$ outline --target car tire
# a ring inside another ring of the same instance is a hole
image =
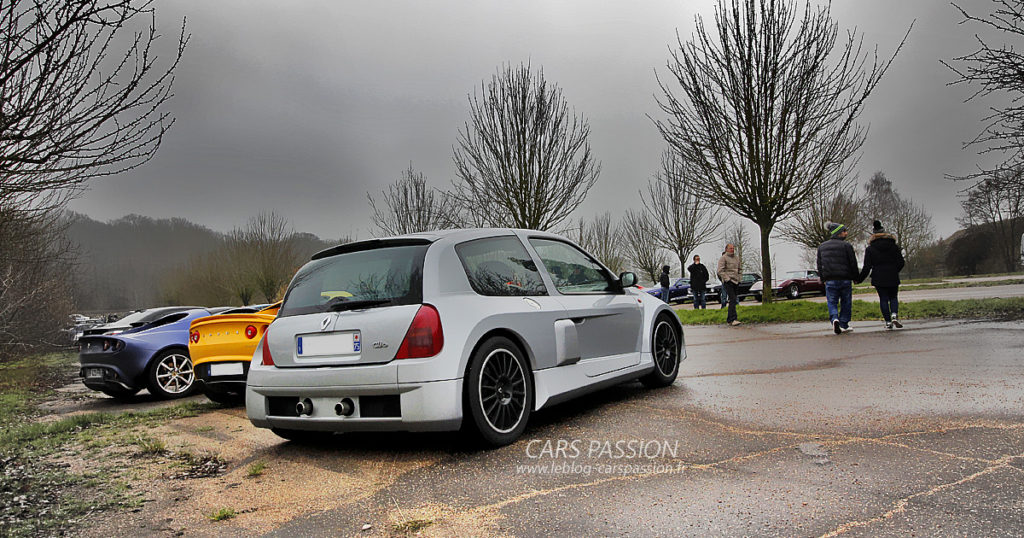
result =
[[[672,385],[678,375],[681,352],[681,341],[678,328],[664,313],[655,318],[651,335],[651,348],[655,367],[651,372],[640,378],[641,382],[649,388],[660,388]]]
[[[791,299],[795,299],[799,298],[800,294],[799,287],[795,284],[791,284],[787,289],[787,296]]]
[[[148,369],[148,389],[151,394],[162,399],[176,399],[191,395],[196,390],[196,378],[192,363],[187,350],[176,348],[163,351],[153,358]]]
[[[504,337],[494,337],[486,341],[476,350],[471,358],[464,385],[464,413],[478,439],[487,445],[497,447],[508,445],[520,437],[525,429],[531,413],[534,400],[534,390],[531,372],[523,353],[513,341]]]
[[[755,294],[754,297],[755,301],[759,302],[763,302],[763,296],[760,294]]]
[[[114,398],[120,401],[129,401],[142,389],[138,388],[134,389],[116,388],[109,387],[100,390],[105,394]]]
[[[245,400],[245,395],[239,393],[215,390],[205,386],[203,392],[208,399],[225,407],[236,407],[244,404]]]
[[[298,444],[310,444],[321,443],[330,439],[334,434],[330,432],[303,430],[299,430],[279,428],[271,428],[272,432],[282,438]]]

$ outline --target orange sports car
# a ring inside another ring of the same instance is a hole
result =
[[[202,390],[211,401],[227,405],[237,405],[243,403],[249,365],[255,350],[267,327],[276,317],[282,303],[278,302],[256,312],[244,313],[231,313],[197,318],[190,324],[189,351],[196,378]]]

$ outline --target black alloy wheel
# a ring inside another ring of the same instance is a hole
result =
[[[675,380],[678,374],[681,357],[681,346],[679,334],[676,326],[666,315],[662,314],[655,319],[652,335],[652,353],[655,367],[652,372],[639,379],[646,386],[652,388],[658,388],[671,385]]]
[[[495,337],[484,343],[474,354],[468,371],[465,396],[470,418],[480,438],[490,446],[504,446],[516,440],[524,431],[531,412],[534,398],[532,379],[529,368],[521,350],[514,342],[504,337]]]

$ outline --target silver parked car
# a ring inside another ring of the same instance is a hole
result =
[[[636,289],[634,273],[614,274],[575,244],[559,235],[528,230],[471,229],[426,233],[345,244],[317,253],[292,279],[279,312],[256,349],[247,379],[246,408],[251,422],[292,440],[315,438],[328,432],[404,430],[425,431],[468,429],[493,446],[511,443],[523,433],[531,412],[594,390],[637,378],[651,388],[671,385],[686,354],[682,326],[670,307]]]

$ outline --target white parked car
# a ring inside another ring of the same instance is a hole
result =
[[[470,429],[491,446],[511,443],[523,433],[531,412],[594,390],[637,378],[651,388],[671,385],[686,354],[682,326],[670,307],[633,287],[637,280],[633,273],[613,274],[593,257],[560,235],[527,230],[471,229],[417,234],[345,244],[316,254],[292,279],[277,318],[269,326],[254,355],[247,379],[246,408],[251,422],[292,440],[323,436],[323,432],[405,430],[414,431]]]

